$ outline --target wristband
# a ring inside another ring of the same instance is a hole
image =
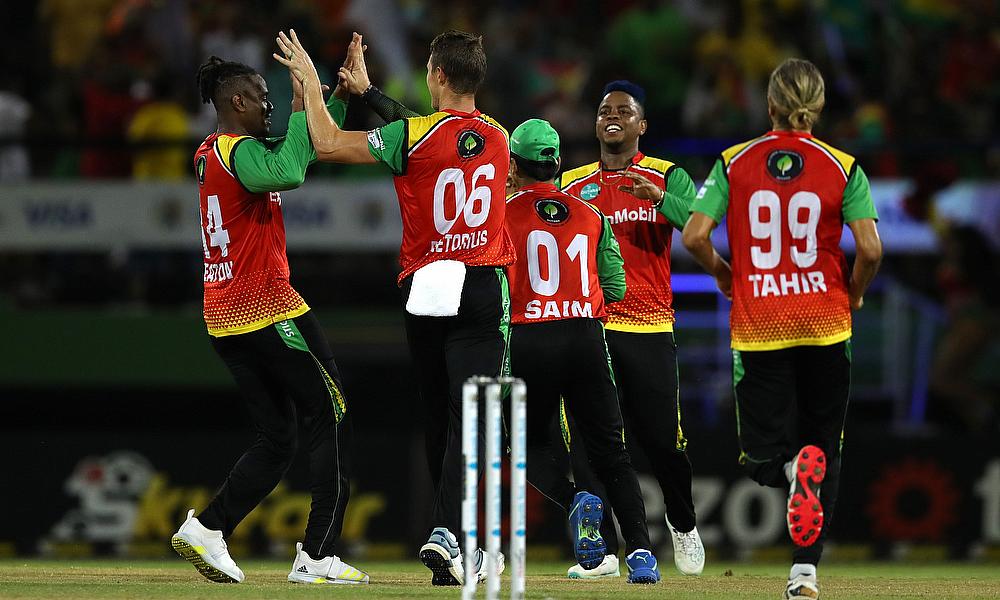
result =
[[[661,196],[659,201],[653,204],[653,207],[657,210],[661,208],[665,201],[667,195],[667,191],[665,190],[664,190]]]

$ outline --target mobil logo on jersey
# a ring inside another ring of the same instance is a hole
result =
[[[647,206],[625,207],[615,211],[610,215],[608,215],[609,219],[612,224],[618,224],[628,222],[648,222],[652,223],[656,222],[658,212],[650,205]]]

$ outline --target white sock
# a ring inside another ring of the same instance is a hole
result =
[[[808,577],[814,579],[816,578],[816,565],[800,563],[794,563],[791,568],[789,578],[790,580],[800,576]]]
[[[790,485],[794,480],[794,461],[789,461],[784,464],[784,471],[786,478]]]

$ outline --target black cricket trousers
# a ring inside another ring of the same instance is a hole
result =
[[[296,318],[276,323],[250,333],[211,338],[212,345],[232,374],[240,390],[257,434],[256,440],[237,462],[215,497],[198,518],[209,529],[221,530],[227,538],[239,523],[274,489],[294,459],[299,438],[308,450],[312,502],[303,542],[303,549],[315,558],[334,555],[350,493],[349,477],[352,436],[340,375],[327,339],[316,317],[310,311]]]

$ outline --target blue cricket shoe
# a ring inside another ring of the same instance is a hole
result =
[[[627,582],[637,584],[654,584],[658,582],[660,578],[656,559],[649,550],[641,549],[637,549],[627,556],[625,561],[629,572]]]
[[[594,569],[601,565],[606,553],[606,545],[600,533],[600,528],[603,516],[603,502],[599,497],[584,491],[580,491],[575,496],[570,510],[569,519],[571,529],[575,538],[574,553],[579,564],[585,569]]]

